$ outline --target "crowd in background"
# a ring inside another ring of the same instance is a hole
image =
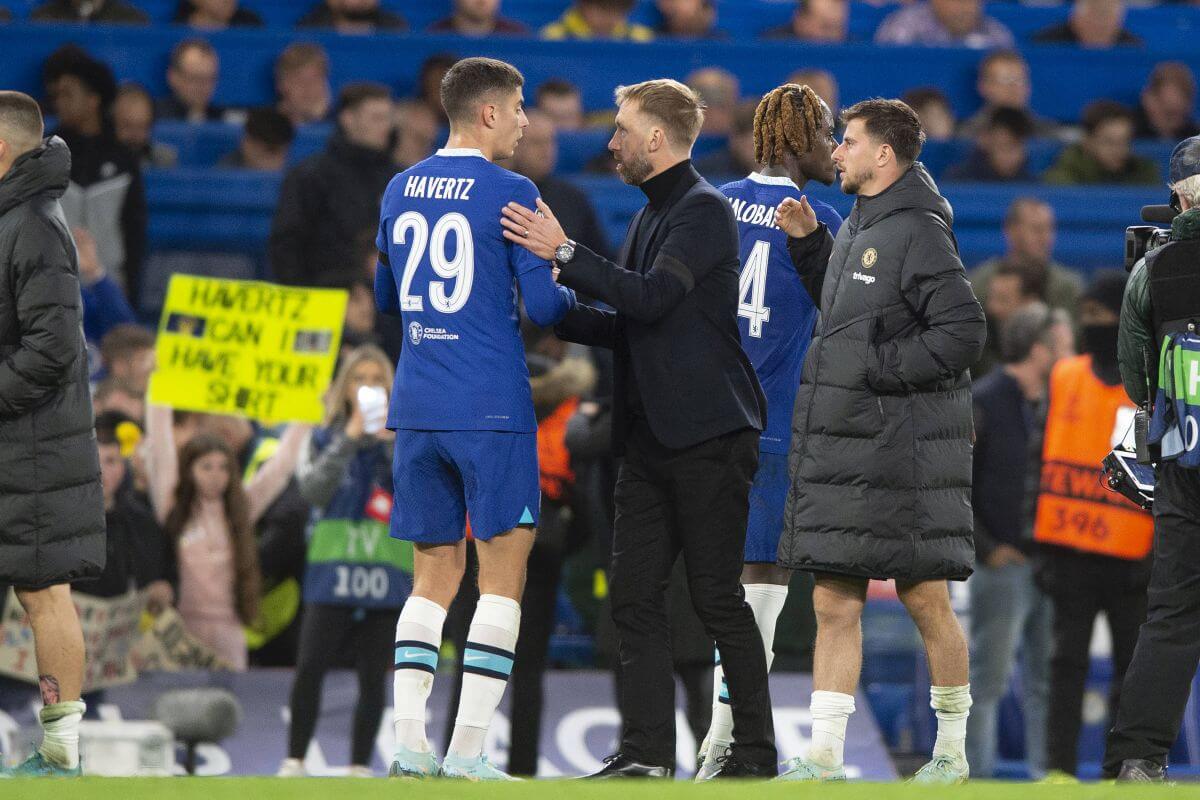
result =
[[[166,69],[167,95],[156,97],[136,83],[119,84],[108,65],[73,44],[47,58],[42,73],[45,109],[72,152],[72,190],[64,200],[78,249],[109,530],[109,565],[102,580],[75,587],[80,592],[109,597],[134,586],[147,589],[152,609],[176,605],[192,633],[213,648],[230,667],[297,664],[305,670],[293,696],[292,755],[300,757],[312,733],[321,674],[346,660],[342,653],[301,645],[342,624],[310,607],[272,620],[271,593],[305,582],[307,543],[315,522],[337,504],[330,476],[353,462],[359,492],[377,485],[388,433],[367,433],[350,396],[361,384],[387,382],[405,336],[397,321],[376,314],[372,291],[379,198],[390,177],[434,152],[446,123],[437,88],[454,55],[436,55],[422,64],[411,98],[369,81],[331,87],[329,57],[319,44],[297,41],[277,56],[274,72],[276,103],[266,108],[227,108],[213,104],[221,61],[203,33],[264,22],[236,0],[181,0],[175,22],[197,31],[174,48]],[[215,168],[285,172],[268,248],[269,277],[283,284],[338,287],[349,291],[340,370],[323,425],[270,431],[240,419],[147,406],[155,342],[142,301],[148,217],[142,171],[174,167],[177,153],[154,140],[158,120],[242,124],[241,141]],[[969,273],[989,323],[988,349],[973,374],[991,385],[1004,373],[1020,384],[1027,407],[1014,418],[989,416],[986,391],[976,412],[981,441],[1007,441],[1004,424],[1022,433],[1021,469],[978,449],[975,495],[980,595],[1006,567],[1004,601],[972,607],[976,693],[979,725],[996,725],[994,712],[1019,652],[1026,657],[1027,745],[1034,768],[1071,771],[1077,727],[1054,731],[1055,757],[1047,767],[1044,706],[1050,685],[1078,685],[1095,608],[1079,609],[1071,628],[1049,622],[1057,590],[1106,568],[1059,558],[1036,577],[1032,531],[1046,389],[1054,363],[1079,347],[1097,360],[1116,359],[1096,327],[1115,326],[1120,276],[1099,275],[1090,282],[1054,260],[1056,222],[1051,207],[1032,194],[1011,203],[993,257]],[[1197,133],[1195,77],[1183,62],[1159,63],[1132,108],[1110,100],[1093,101],[1073,125],[1042,118],[1029,108],[1035,77],[1007,29],[974,0],[932,0],[899,5],[875,31],[875,43],[987,48],[976,82],[982,108],[961,121],[937,87],[913,87],[904,97],[918,113],[930,140],[970,139],[975,149],[944,172],[945,181],[1162,186],[1158,165],[1132,153],[1134,139],[1178,140]],[[605,354],[574,347],[526,324],[527,353],[539,425],[544,519],[531,563],[513,691],[534,721],[514,726],[512,772],[535,770],[540,678],[564,583],[605,658],[606,616],[591,583],[607,564],[614,466],[606,445],[612,369]],[[455,0],[453,13],[428,31],[473,36],[538,34],[545,39],[599,38],[647,42],[660,37],[723,38],[716,6],[709,0],[657,0],[658,28],[630,21],[634,0],[576,0],[539,32],[501,14],[500,0]],[[612,109],[585,108],[578,86],[561,77],[527,89],[529,127],[509,167],[530,177],[571,236],[600,253],[610,249],[586,194],[556,172],[557,133],[612,125]],[[704,132],[727,142],[695,163],[713,182],[754,172],[753,118],[757,99],[743,95],[735,75],[709,66],[686,77],[709,105]],[[1123,0],[1075,0],[1068,21],[1033,38],[1088,48],[1137,47],[1143,43],[1123,28]],[[298,26],[352,33],[407,30],[407,21],[371,0],[324,0],[303,17]],[[762,32],[763,38],[835,43],[849,41],[847,0],[800,0],[788,24]],[[147,24],[148,16],[126,0],[51,0],[32,11],[32,21]],[[676,640],[681,672],[709,675],[711,648],[695,624]],[[342,627],[385,652],[399,603]],[[331,122],[334,130],[322,152],[290,166],[288,154],[299,128]],[[778,77],[810,85],[836,112],[841,98],[829,72],[807,69]],[[1028,143],[1038,137],[1066,143],[1054,164],[1039,176],[1028,167]],[[378,715],[384,688],[368,681],[363,688],[364,720]],[[1142,573],[1116,566],[1124,587],[1136,595],[1144,585]],[[587,169],[611,174],[612,158],[600,151]],[[354,763],[363,765],[366,731],[356,727]],[[1114,629],[1114,653],[1127,661],[1127,633]],[[793,610],[792,626],[809,632],[808,609]],[[1107,611],[1137,616],[1133,606],[1095,601]],[[359,661],[361,675],[383,671],[386,661]],[[798,641],[790,663],[802,665],[808,642]],[[248,650],[243,626],[263,632]],[[978,774],[988,774],[990,757],[977,754]],[[710,698],[697,697],[695,707],[702,716]]]

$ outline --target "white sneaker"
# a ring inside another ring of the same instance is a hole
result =
[[[308,776],[304,763],[301,759],[291,758],[285,758],[276,774],[276,777],[287,778],[299,778]]]
[[[374,773],[369,767],[361,765],[351,765],[347,771],[347,777],[354,778],[374,778]]]

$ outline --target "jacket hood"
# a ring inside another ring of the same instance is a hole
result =
[[[61,138],[54,136],[47,139],[40,145],[17,159],[9,171],[0,181],[0,216],[35,196],[45,194],[57,199],[65,193],[70,180],[71,158],[70,150]]]
[[[929,210],[942,218],[949,228],[953,223],[953,214],[950,204],[941,196],[931,175],[920,162],[915,162],[898,180],[882,192],[870,197],[860,196],[856,202],[854,211],[859,227],[868,227],[895,213],[910,209]]]

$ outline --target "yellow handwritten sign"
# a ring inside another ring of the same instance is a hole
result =
[[[156,350],[157,366],[149,388],[150,401],[184,410],[236,415],[268,422],[319,422],[323,415],[322,397],[331,380],[343,326],[348,294],[342,290],[287,287],[260,282],[216,279],[178,274],[171,277],[160,323]]]

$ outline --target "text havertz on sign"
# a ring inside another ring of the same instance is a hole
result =
[[[347,299],[345,290],[286,287],[261,282],[217,279],[177,274],[171,277],[163,308],[156,351],[158,366],[150,385],[150,401],[186,410],[236,415],[268,422],[319,422],[323,415],[322,397],[331,380],[341,337]]]

